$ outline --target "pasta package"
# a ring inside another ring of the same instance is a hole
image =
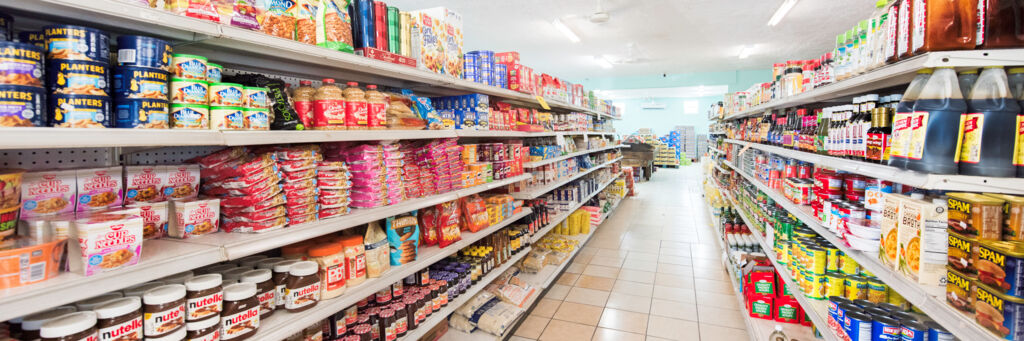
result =
[[[364,238],[364,244],[367,273],[368,278],[377,278],[390,269],[389,251],[387,234],[381,228],[378,222],[375,221],[368,224]]]
[[[316,44],[323,47],[330,49],[349,53],[353,53],[353,41],[351,25],[351,18],[347,10],[346,0],[320,0],[317,7],[316,18]]]
[[[415,261],[417,256],[419,239],[419,230],[417,218],[417,211],[414,211],[387,218],[385,231],[390,248],[390,264],[395,266],[404,264]]]

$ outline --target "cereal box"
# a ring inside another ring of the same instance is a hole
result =
[[[140,211],[139,215],[143,218],[143,239],[155,239],[163,237],[167,234],[169,216],[168,213],[168,201],[154,203],[142,202],[135,203],[130,206],[132,208],[138,208]]]
[[[143,237],[143,218],[137,215],[124,213],[105,213],[101,214],[93,214],[86,218],[76,220],[74,226],[71,230],[71,241],[77,240],[80,247],[69,245],[68,250],[69,265],[72,271],[88,276],[137,264],[141,257]]]
[[[30,172],[25,174],[22,183],[21,204],[21,217],[28,218],[43,215],[49,215],[66,213],[75,211],[75,202],[77,190],[75,170],[53,171]]]
[[[445,7],[437,7],[433,8],[418,11],[438,20],[442,23],[442,31],[439,35],[442,39],[444,58],[444,72],[452,76],[459,78],[463,78],[464,71],[463,54],[463,20],[461,15]]]
[[[108,168],[80,169],[76,171],[77,185],[76,211],[80,212],[94,210],[100,210],[115,207],[121,207],[123,200],[122,171],[122,167],[111,167]]]
[[[196,198],[198,195],[198,189],[200,181],[200,165],[190,164],[188,165],[179,165],[165,166],[166,177],[163,184],[161,191],[164,197],[171,200],[178,199]]]
[[[444,72],[445,59],[444,42],[443,37],[445,30],[443,22],[438,18],[432,16],[424,12],[418,11],[412,13],[412,26],[411,31],[412,51],[412,55],[417,61],[420,68],[440,73]]]
[[[159,202],[165,200],[162,190],[166,178],[168,174],[163,166],[144,165],[146,166],[125,166],[124,171],[125,194],[124,199],[125,205],[131,205],[137,202]]]
[[[169,209],[173,214],[168,225],[168,235],[177,238],[188,238],[215,232],[219,231],[220,203],[220,199],[211,199],[189,198],[190,199],[171,200]]]

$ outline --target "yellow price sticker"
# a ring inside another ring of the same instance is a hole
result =
[[[539,96],[535,96],[538,102],[544,110],[551,110],[550,106],[549,106],[543,98],[544,97]]]

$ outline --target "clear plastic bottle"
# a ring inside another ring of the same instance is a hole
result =
[[[932,69],[923,69],[918,71],[916,76],[910,83],[906,91],[902,96],[893,115],[892,134],[890,153],[889,165],[894,167],[905,168],[907,163],[906,152],[910,136],[910,119],[914,112],[913,110],[915,102],[932,73]]]
[[[1013,160],[1019,143],[1016,139],[1016,121],[1020,108],[1016,100],[1011,94],[1004,68],[997,66],[985,67],[970,93],[967,113],[963,119],[959,173],[966,175],[1001,177],[1012,177],[1017,175]],[[1015,143],[1006,143],[1011,140]]]
[[[768,340],[769,341],[789,341],[789,339],[785,334],[783,331],[783,327],[780,325],[776,325],[773,332],[769,335]]]
[[[913,56],[915,51],[911,48],[914,32],[913,26],[914,16],[914,0],[902,0],[899,3],[897,30],[897,59],[902,60]],[[890,62],[896,61],[892,59]]]
[[[960,90],[955,70],[951,67],[938,67],[934,72],[922,90],[919,98],[914,105],[914,113],[911,119],[909,144],[906,151],[907,169],[925,173],[944,174],[955,174],[958,170],[959,149],[958,142],[960,138],[961,120],[967,109],[967,105]]]
[[[970,98],[970,93],[975,83],[978,79],[978,69],[969,69],[960,72],[957,77],[959,85],[965,99]]]

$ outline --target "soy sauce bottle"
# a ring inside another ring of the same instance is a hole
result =
[[[971,91],[971,96],[968,101],[968,110],[963,121],[959,173],[966,175],[1001,177],[1014,177],[1017,173],[1014,164],[1014,156],[1019,142],[1016,138],[1017,116],[1020,111],[1020,107],[1010,91],[1006,74],[1003,68],[999,66],[985,67]]]
[[[922,90],[919,98],[914,105],[914,112],[910,118],[910,135],[906,151],[907,169],[925,173],[942,174],[954,174],[958,172],[959,150],[959,142],[962,134],[961,119],[967,109],[967,105],[962,96],[955,70],[951,67],[941,67],[936,69]]]
[[[916,76],[910,83],[906,91],[901,98],[897,105],[893,118],[889,165],[894,167],[905,168],[907,163],[906,154],[910,138],[910,119],[914,112],[914,105],[922,90],[932,74],[932,69],[923,69],[918,71]]]

